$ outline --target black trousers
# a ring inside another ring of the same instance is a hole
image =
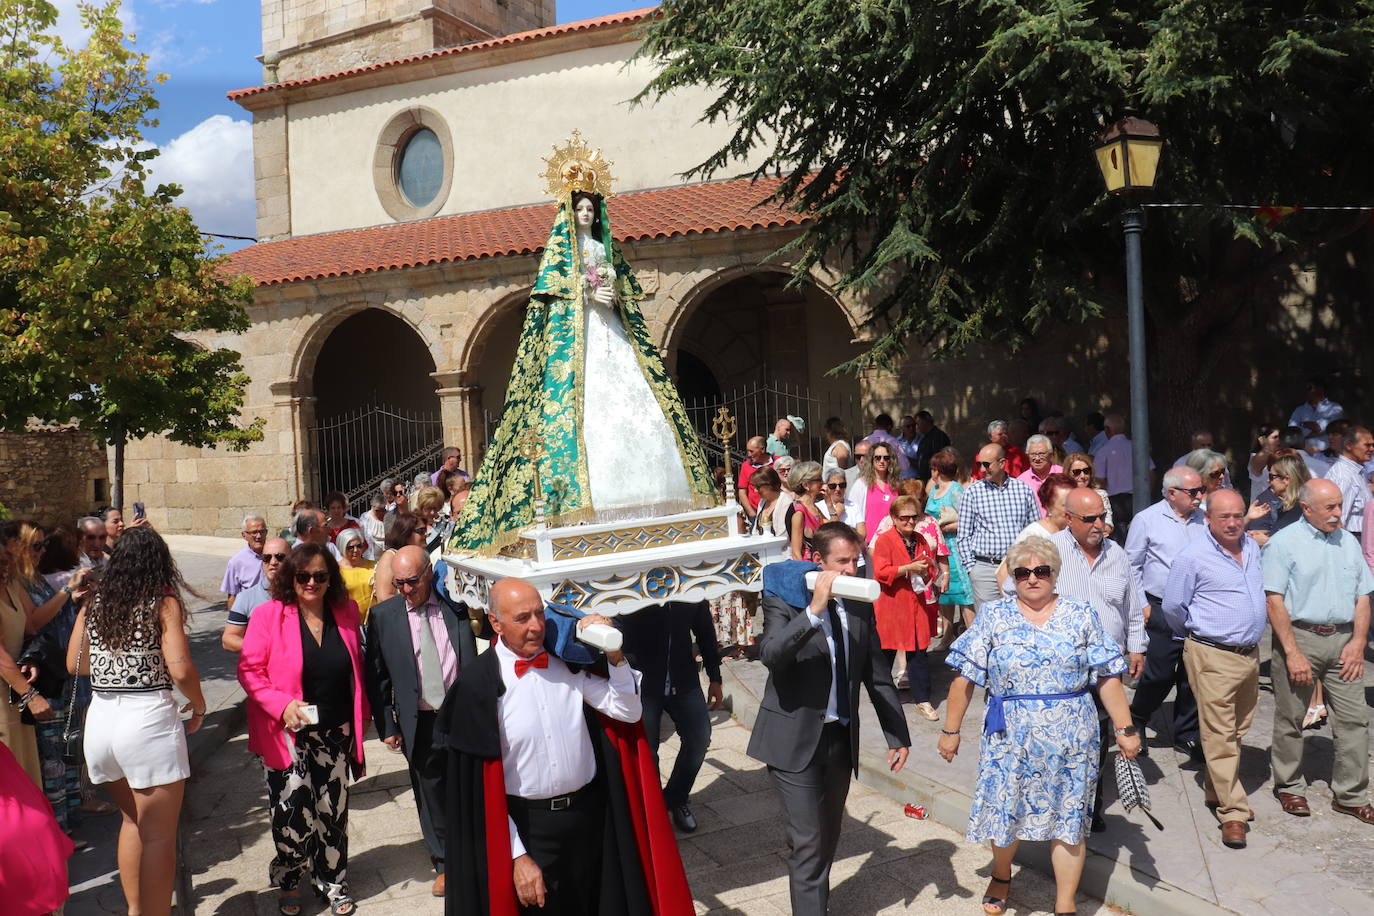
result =
[[[825,725],[812,759],[801,772],[786,772],[770,766],[768,770],[779,793],[785,814],[789,848],[788,862],[792,916],[824,916],[828,911],[829,877],[839,837],[851,775],[851,750],[848,727],[836,722]]]
[[[1199,727],[1197,705],[1182,660],[1184,642],[1173,638],[1173,634],[1163,616],[1160,600],[1155,595],[1148,595],[1152,613],[1146,627],[1148,642],[1143,673],[1137,684],[1131,706],[1131,716],[1142,728],[1163,704],[1171,691],[1176,691],[1172,729],[1174,742],[1199,741]]]
[[[531,916],[593,916],[597,913],[604,834],[606,803],[602,786],[595,780],[576,794],[570,807],[557,811],[525,805],[518,799],[508,797],[509,812],[528,854],[542,870],[546,894],[545,906],[521,907],[521,913]]]
[[[927,649],[913,649],[905,651],[909,689],[914,703],[930,702],[931,697],[931,677]],[[883,653],[890,671],[895,662],[897,649],[884,649]]]
[[[1113,528],[1111,539],[1124,546],[1130,522],[1134,514],[1133,493],[1128,492],[1110,496],[1109,500],[1113,518]]]
[[[414,747],[404,748],[407,757],[409,776],[416,801],[422,834],[436,870],[441,875],[444,871],[445,815],[445,792],[443,776],[443,758],[432,752],[433,731],[437,713],[433,711],[417,710]]]

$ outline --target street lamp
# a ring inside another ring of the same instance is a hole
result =
[[[1149,428],[1142,273],[1141,236],[1144,220],[1143,210],[1132,199],[1122,214],[1126,254],[1126,278],[1129,336],[1130,385],[1133,470],[1133,512],[1141,511],[1150,501]],[[1133,198],[1153,188],[1163,143],[1158,127],[1149,122],[1129,114],[1106,127],[1094,152],[1108,192]]]

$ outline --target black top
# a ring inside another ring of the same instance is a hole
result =
[[[700,689],[696,656],[699,651],[709,682],[716,683],[721,681],[720,656],[707,601],[695,602],[674,602],[645,608],[632,614],[619,616],[614,620],[624,637],[624,651],[633,667],[642,673],[643,690],[655,690],[656,696],[682,689]],[[696,640],[695,651],[692,644],[694,635]]]
[[[323,616],[323,634],[319,645],[310,631],[304,613],[299,614],[302,649],[302,685],[304,702],[318,706],[319,714],[318,728],[333,728],[351,722],[353,709],[353,679],[352,662],[334,619],[332,611],[326,607]]]

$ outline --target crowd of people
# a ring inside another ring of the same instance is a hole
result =
[[[234,654],[247,700],[249,748],[262,762],[274,856],[266,876],[284,916],[294,916],[311,890],[338,916],[355,912],[348,881],[348,786],[365,772],[364,739],[371,733],[406,760],[436,895],[454,912],[583,912],[608,894],[668,901],[686,890],[672,832],[696,830],[690,794],[710,743],[710,711],[722,706],[722,657],[748,655],[769,670],[748,753],[766,764],[786,817],[793,912],[823,915],[848,782],[857,769],[859,688],[876,708],[893,772],[904,767],[912,739],[899,691],[908,690],[914,714],[939,726],[938,753],[953,760],[979,686],[986,694],[969,838],[993,849],[984,913],[1006,912],[1018,843],[1050,842],[1058,913],[1072,913],[1089,831],[1103,830],[1102,777],[1113,744],[1125,758],[1149,754],[1148,727],[1204,768],[1206,798],[1225,846],[1243,849],[1253,815],[1238,765],[1259,697],[1259,644],[1269,630],[1273,657],[1272,789],[1284,813],[1311,815],[1301,764],[1305,731],[1330,726],[1334,747],[1330,809],[1372,825],[1363,665],[1374,582],[1374,434],[1346,418],[1317,379],[1286,425],[1262,425],[1234,463],[1205,430],[1158,477],[1160,500],[1134,506],[1130,444],[1119,414],[1088,414],[1076,428],[1027,399],[1011,421],[991,420],[970,464],[925,410],[899,420],[879,413],[868,434],[854,439],[838,417],[825,421],[820,461],[802,459],[804,419],[781,417],[770,435],[751,438],[733,489],[746,533],[781,537],[791,560],[765,568],[764,594],[658,606],[619,620],[625,646],[583,667],[547,653],[543,599],[523,580],[497,582],[485,614],[451,599],[440,554],[472,484],[457,449],[445,450],[441,467],[410,482],[386,481],[357,517],[341,492],[296,504],[283,531],[250,514],[222,582],[227,614],[221,645]],[[119,878],[130,911],[150,916],[171,911],[177,821],[189,768],[185,740],[206,711],[187,640],[186,585],[163,539],[143,520],[109,509],[64,529],[20,521],[0,523],[0,673],[12,693],[0,723],[0,789],[17,801],[0,829],[25,831],[26,868],[5,867],[0,885],[20,888],[32,914],[58,911],[66,893],[65,862],[80,818],[119,813]],[[647,794],[636,774],[654,768],[665,714],[682,741],[666,785]],[[876,579],[874,605],[839,596],[840,576]],[[652,870],[604,861],[603,850],[639,845]],[[947,696],[936,696],[931,662],[953,669]],[[820,568],[814,588],[802,585],[801,572]],[[1157,715],[1172,695],[1171,720]]]

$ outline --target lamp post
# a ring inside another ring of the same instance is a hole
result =
[[[1142,271],[1141,238],[1145,215],[1134,199],[1153,188],[1163,142],[1158,128],[1150,122],[1129,114],[1106,127],[1094,151],[1108,191],[1128,198],[1128,204],[1122,215],[1126,257],[1126,283],[1128,315],[1134,512],[1141,511],[1150,501],[1149,426]]]

